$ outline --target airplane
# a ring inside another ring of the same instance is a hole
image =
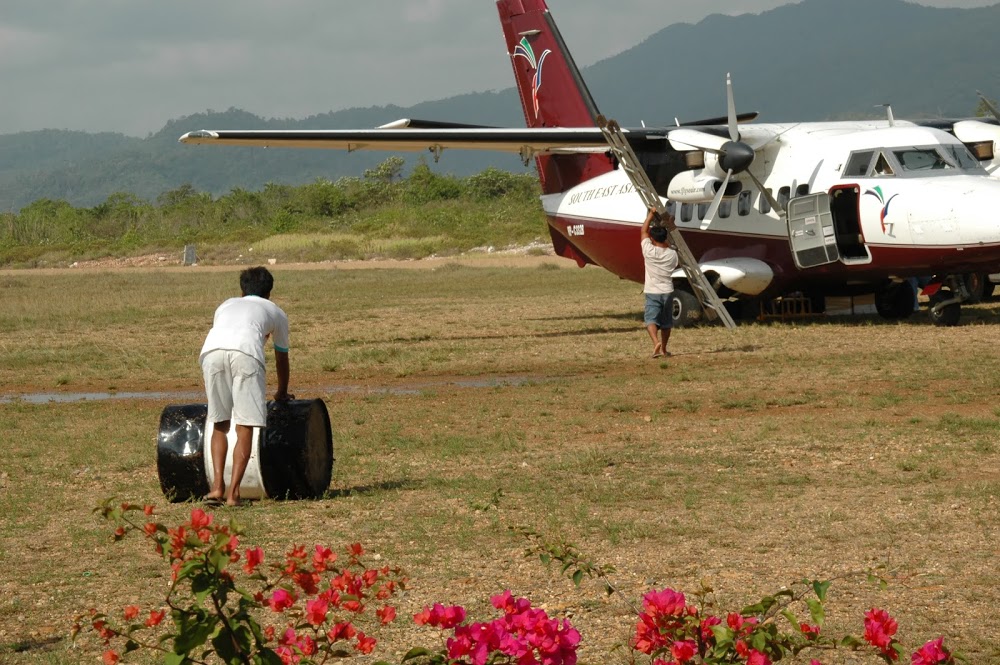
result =
[[[822,303],[825,296],[874,294],[877,312],[888,319],[904,319],[915,310],[914,278],[931,276],[931,319],[937,325],[956,325],[969,294],[961,275],[994,271],[1000,263],[1000,178],[991,178],[982,164],[997,164],[1000,126],[992,120],[896,121],[888,108],[886,120],[755,124],[756,113],[736,114],[732,82],[727,82],[727,116],[663,127],[627,128],[623,133],[705,275],[736,319],[756,318],[762,302],[794,294]],[[625,279],[642,283],[645,276],[638,234],[647,210],[597,125],[600,114],[544,0],[495,0],[527,127],[502,128],[405,119],[371,130],[202,130],[185,133],[179,141],[191,144],[431,152],[436,160],[451,149],[502,151],[519,155],[526,165],[533,160],[541,182],[541,201],[555,253],[583,265],[597,265]],[[675,275],[675,319],[680,326],[703,318],[699,301],[680,269]]]

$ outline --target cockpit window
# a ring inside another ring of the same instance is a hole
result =
[[[971,153],[965,145],[950,144],[941,146],[946,158],[953,163],[960,169],[968,171],[978,171],[982,170],[982,166],[976,158]]]
[[[844,172],[844,177],[863,177],[867,174],[869,166],[875,151],[864,151],[851,154]]]
[[[901,165],[904,171],[911,172],[918,171],[941,170],[956,167],[952,164],[948,163],[944,158],[942,154],[932,148],[907,148],[909,149],[894,150],[893,154]]]
[[[895,175],[894,170],[885,155],[880,153],[874,168],[874,175],[879,176],[891,177]]]

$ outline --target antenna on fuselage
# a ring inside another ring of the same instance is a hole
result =
[[[878,107],[882,107],[886,109],[888,123],[891,128],[895,126],[894,116],[892,111],[891,104],[887,103],[875,105]]]

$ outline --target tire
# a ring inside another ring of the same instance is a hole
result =
[[[915,295],[912,285],[908,282],[890,284],[877,290],[875,294],[875,306],[879,315],[886,319],[893,320],[902,320],[911,316],[915,308]]]
[[[968,273],[962,276],[966,287],[970,295],[968,302],[973,304],[982,302],[992,295],[993,285],[990,281],[987,273]]]
[[[675,288],[673,303],[673,319],[675,327],[686,327],[695,325],[703,320],[703,312],[700,303],[694,294],[683,288]]]
[[[951,327],[958,325],[961,315],[961,307],[959,303],[953,303],[936,312],[934,308],[937,303],[950,299],[954,296],[949,289],[940,289],[931,300],[930,318],[934,325]]]

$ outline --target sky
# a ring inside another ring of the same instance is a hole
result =
[[[263,117],[300,118],[346,108],[393,104],[404,106],[466,93],[507,88],[514,85],[493,0],[144,0],[3,0],[0,28],[0,134],[51,128],[145,136],[162,128],[166,121],[210,109],[220,111],[236,107]],[[578,65],[585,66],[617,54],[673,23],[696,23],[710,14],[758,13],[794,2],[775,0],[548,0],[548,5]],[[998,0],[920,0],[923,5],[970,8],[995,4]]]

